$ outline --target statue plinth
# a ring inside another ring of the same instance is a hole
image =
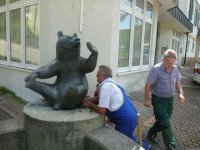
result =
[[[86,108],[83,108],[71,110],[57,110],[59,111],[52,110],[52,107],[45,104],[27,104],[24,108],[25,123],[24,126],[26,133],[26,150],[36,150],[40,149],[45,150],[61,150],[65,149],[74,150],[84,150],[85,145],[84,144],[84,136],[89,132],[100,127],[104,126],[104,117]]]

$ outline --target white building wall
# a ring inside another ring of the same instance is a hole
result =
[[[190,1],[191,0],[179,0],[179,2],[178,6],[185,15],[188,19],[189,10],[190,2]]]
[[[98,70],[98,66],[103,64],[108,65],[113,69],[113,75],[115,80],[120,84],[125,87],[126,90],[138,89],[144,87],[145,80],[148,70],[141,72],[140,71],[124,74],[118,74],[117,70],[118,60],[119,29],[120,13],[120,0],[109,0],[111,1],[103,0],[84,0],[83,9],[83,14],[81,14],[81,0],[61,0],[57,1],[53,0],[43,1],[41,0],[40,5],[40,63],[40,67],[45,65],[55,58],[56,50],[57,32],[62,30],[64,34],[71,35],[75,32],[81,40],[81,56],[88,57],[90,53],[86,46],[86,42],[90,41],[93,44],[98,48],[99,54],[97,66],[94,72],[87,74],[89,85],[89,90],[88,95],[92,95],[95,89],[96,81],[96,71]],[[26,88],[25,89],[25,84],[24,79],[32,70],[23,69],[11,67],[7,67],[6,65],[0,65],[0,86],[5,86],[14,91],[18,95],[23,98],[31,102],[35,102],[43,98],[40,95]],[[155,25],[152,31],[152,48],[151,57],[154,57],[155,49],[156,38],[157,24],[158,8],[156,5],[154,8],[154,20],[153,24]],[[43,80],[43,82],[48,82],[53,83],[56,78],[51,78],[53,79]],[[83,15],[83,24],[80,24],[81,20],[80,19]],[[152,58],[151,64],[153,64],[154,58]],[[80,27],[82,28],[82,32],[80,32]]]
[[[163,56],[162,47],[166,47],[167,49],[171,48],[171,44],[172,30],[171,26],[169,24],[161,23],[159,25],[159,39],[158,43],[159,43],[157,52],[156,57],[157,55],[157,61],[156,63],[160,62],[161,60],[162,62]]]

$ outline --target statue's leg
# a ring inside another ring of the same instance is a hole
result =
[[[58,107],[59,105],[60,104],[66,108],[64,109],[70,109],[78,107],[83,104],[82,103],[82,102],[85,97],[87,93],[87,87],[86,89],[85,85],[70,85],[72,86],[67,86],[62,88],[62,90],[60,90],[58,95],[60,95],[60,99],[59,97],[60,103],[59,101]]]
[[[26,83],[26,87],[38,93],[44,97],[51,105],[55,105],[53,104],[58,103],[56,102],[57,96],[57,91],[55,85],[41,82],[37,81],[30,81]]]

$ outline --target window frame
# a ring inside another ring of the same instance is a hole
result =
[[[26,38],[25,35],[25,14],[26,16],[25,8],[30,6],[37,5],[38,5],[38,9],[40,10],[40,0],[21,0],[17,2],[11,3],[9,3],[9,0],[6,0],[6,5],[0,7],[0,13],[6,12],[6,46],[7,60],[0,60],[0,65],[5,65],[9,67],[34,70],[38,68],[40,64],[40,51],[39,54],[39,60],[38,65],[28,64],[25,63],[26,55],[25,46],[26,46],[25,39]],[[11,34],[10,19],[10,11],[14,10],[16,9],[20,9],[20,13],[21,31],[21,61],[20,63],[14,62],[11,61],[11,44],[10,37],[11,39],[10,32]],[[40,43],[39,45],[39,52],[40,50]],[[40,40],[40,36],[39,34],[39,38]]]
[[[131,31],[130,36],[129,55],[129,61],[128,66],[124,67],[119,67],[118,65],[118,70],[117,68],[118,73],[129,72],[136,72],[134,71],[149,69],[151,64],[152,44],[152,34],[154,23],[154,18],[155,8],[154,4],[152,0],[144,0],[144,9],[143,13],[138,12],[135,8],[136,8],[136,0],[133,0],[132,3],[132,7],[129,6],[125,4],[121,1],[120,8],[120,12],[123,11],[131,15]],[[139,20],[140,18],[143,22],[142,27],[142,35],[141,44],[140,61],[140,65],[136,66],[132,66],[133,50],[134,36],[134,32],[135,20],[136,16]],[[150,44],[149,57],[149,63],[146,65],[141,64],[143,63],[144,47],[145,26],[146,22],[147,24],[148,22],[151,26]],[[152,18],[148,18],[146,15],[147,6],[147,2],[151,4],[152,6]],[[119,48],[118,50],[118,54],[119,56]],[[119,57],[118,56],[118,61],[119,61]],[[120,18],[119,21],[120,23]],[[120,27],[119,30],[120,32]]]

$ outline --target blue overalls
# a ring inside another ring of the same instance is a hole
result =
[[[135,140],[135,138],[133,136],[133,132],[136,127],[137,123],[137,112],[136,110],[130,101],[129,97],[126,95],[124,89],[118,85],[117,85],[120,89],[123,95],[124,101],[121,107],[117,110],[112,112],[108,110],[106,114],[111,121],[111,122],[115,123],[115,129],[123,134],[127,136],[133,140]],[[115,84],[114,81],[113,83]]]
[[[120,89],[123,95],[123,97],[124,101],[121,107],[117,110],[112,112],[108,110],[107,110],[106,114],[110,120],[111,122],[115,123],[115,130],[116,130],[132,139],[133,141],[137,142],[137,139],[134,135],[133,137],[133,133],[136,127],[137,123],[137,112],[133,105],[132,104],[129,98],[126,94],[124,90],[121,86],[117,85]],[[150,149],[149,148],[149,144],[146,141],[142,141],[142,147],[146,150]],[[111,83],[115,84],[114,82]],[[107,81],[110,82],[112,81]]]

